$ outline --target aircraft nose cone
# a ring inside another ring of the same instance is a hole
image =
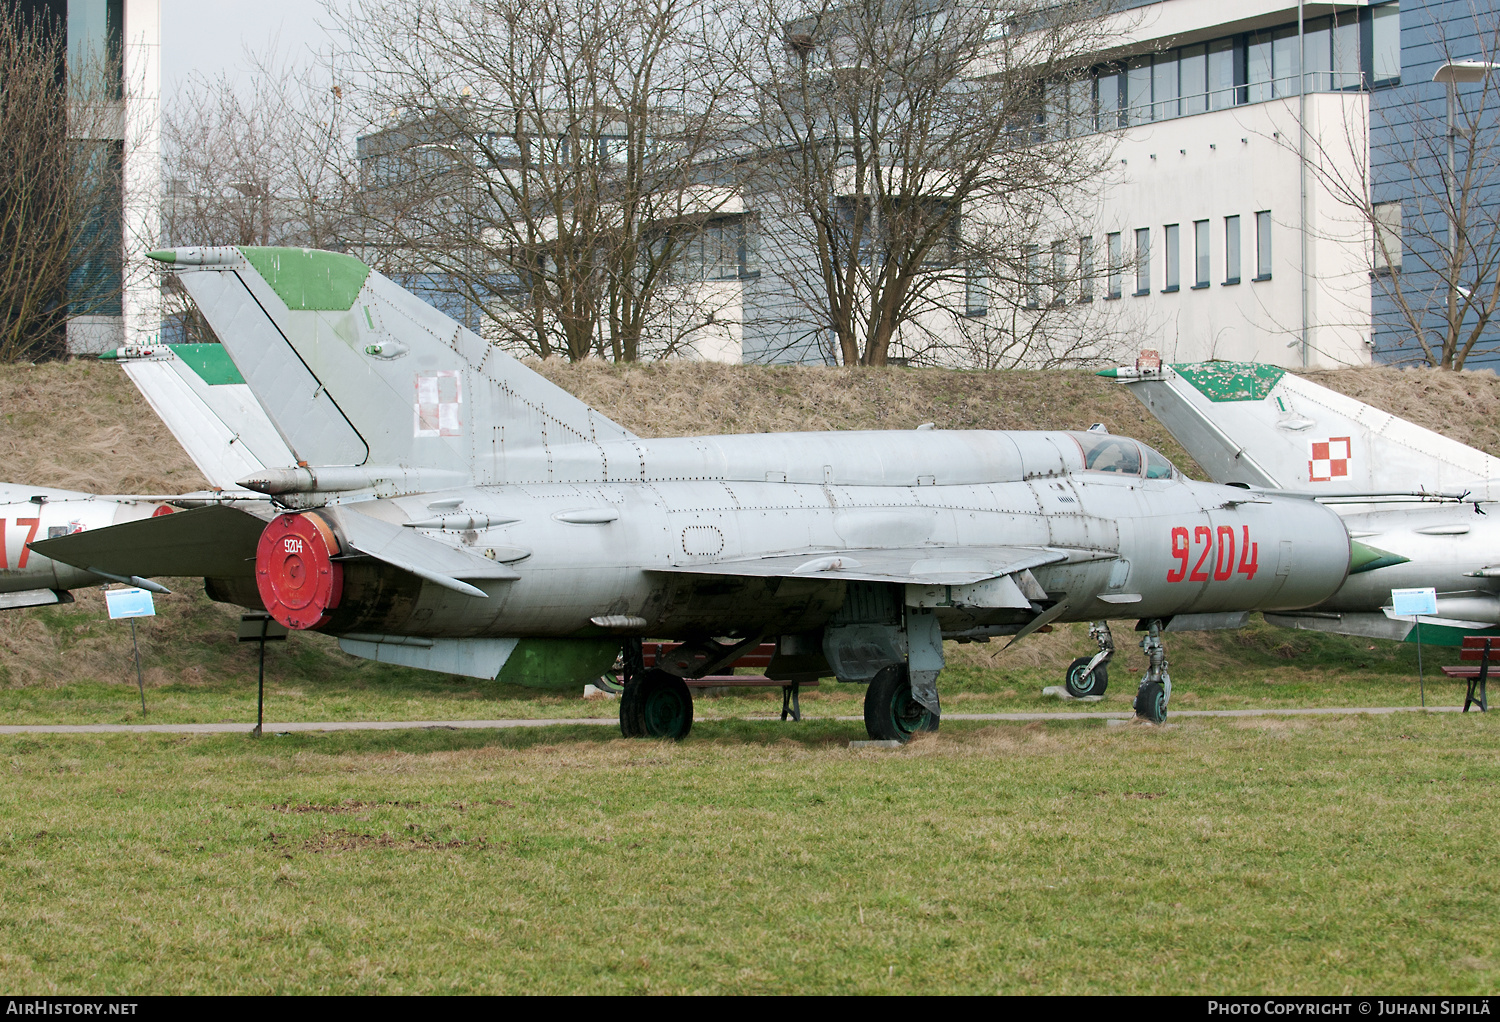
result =
[[[342,587],[342,567],[331,559],[340,549],[337,539],[326,522],[316,513],[281,515],[268,524],[258,541],[256,561],[256,580],[259,593],[267,610],[275,620],[291,629],[315,628],[328,620],[330,611],[339,605]]]

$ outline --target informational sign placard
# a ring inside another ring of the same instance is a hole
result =
[[[154,604],[151,592],[138,588],[124,588],[118,589],[106,590],[105,595],[108,612],[111,619],[137,618],[155,616]]]
[[[1399,616],[1431,616],[1437,614],[1437,602],[1435,588],[1392,589],[1392,613]]]

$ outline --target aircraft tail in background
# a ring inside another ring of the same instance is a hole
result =
[[[415,489],[506,481],[506,462],[545,463],[593,463],[596,478],[604,459],[603,442],[633,438],[627,431],[350,255],[288,248],[179,248],[150,254],[174,269],[295,458],[251,483],[266,493],[313,488],[346,490],[394,478]]]
[[[1500,496],[1500,459],[1270,365],[1226,362],[1162,365],[1144,359],[1139,366],[1104,370],[1098,374],[1124,383],[1217,483],[1236,483],[1330,497],[1391,493],[1468,494],[1471,498],[1490,501]]]
[[[292,453],[220,343],[124,347],[99,356],[118,363],[214,488],[231,492],[245,492],[237,481],[264,469],[294,464]]]

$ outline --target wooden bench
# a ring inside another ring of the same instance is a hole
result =
[[[770,679],[763,674],[749,675],[728,673],[684,680],[689,689],[725,688],[781,688],[783,692],[782,720],[800,721],[800,687],[815,687],[820,683],[815,679],[803,682],[788,682]],[[776,652],[776,644],[762,644],[738,659],[727,669],[731,672],[738,668],[767,668]],[[654,667],[659,657],[664,657],[677,648],[679,644],[645,643],[642,648],[644,666],[649,669]]]
[[[1492,652],[1500,656],[1500,636],[1464,636],[1460,653],[1460,659],[1474,663],[1440,667],[1443,673],[1451,677],[1468,679],[1468,687],[1463,712],[1468,712],[1470,704],[1477,704],[1482,712],[1487,712],[1487,681],[1492,661]]]

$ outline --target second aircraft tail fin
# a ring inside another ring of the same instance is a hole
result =
[[[1483,500],[1500,498],[1500,459],[1271,365],[1250,363],[1210,362],[1167,366],[1104,370],[1100,375],[1113,376],[1129,387],[1217,483],[1237,483],[1330,496],[1383,493],[1466,493]]]

